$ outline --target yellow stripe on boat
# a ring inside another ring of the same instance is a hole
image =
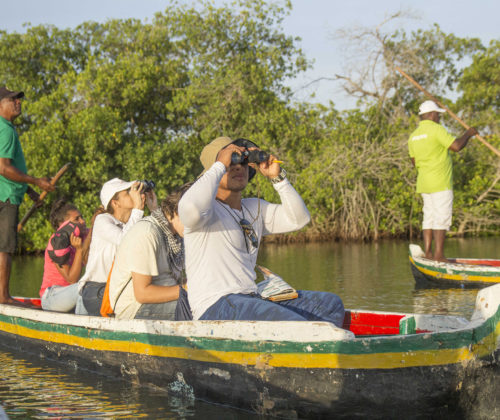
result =
[[[402,352],[394,352],[366,354],[352,354],[330,353],[324,354],[247,352],[195,349],[183,347],[154,345],[131,341],[109,340],[94,338],[90,339],[62,333],[39,331],[18,325],[0,322],[0,330],[24,337],[100,351],[119,352],[192,360],[206,362],[245,365],[249,365],[257,367],[317,368],[364,369],[389,369],[419,366],[428,366],[452,364],[471,360],[484,355],[490,354],[496,346],[497,338],[500,334],[500,323],[496,325],[496,330],[473,346],[454,349],[422,350]]]
[[[500,282],[500,276],[487,276],[464,274],[456,274],[444,273],[440,271],[433,270],[422,267],[420,264],[416,263],[410,255],[410,260],[415,266],[418,270],[425,274],[429,275],[433,277],[446,279],[450,280],[467,281],[476,281],[484,283],[496,283]]]

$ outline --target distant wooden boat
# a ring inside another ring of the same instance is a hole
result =
[[[35,356],[58,360],[77,368],[88,369],[104,374],[119,375],[138,384],[157,386],[174,393],[288,418],[391,418],[410,417],[439,412],[445,417],[468,418],[480,401],[487,405],[498,403],[497,387],[485,384],[498,384],[500,353],[500,284],[479,291],[473,316],[470,320],[455,316],[393,313],[356,310],[347,311],[343,329],[324,322],[179,321],[125,320],[57,313],[0,304],[0,344],[17,352],[29,352]]]
[[[449,259],[449,262],[439,262],[425,258],[424,253],[420,246],[411,243],[409,248],[410,252],[409,258],[411,265],[411,269],[416,282],[421,285],[431,285],[450,287],[483,287],[495,284],[500,282],[500,260],[494,259],[469,259],[459,258]]]

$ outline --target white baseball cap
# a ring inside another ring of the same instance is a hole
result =
[[[128,182],[122,180],[118,178],[114,178],[104,183],[100,193],[100,199],[102,204],[104,208],[107,208],[108,204],[116,193],[125,190],[129,189],[136,181],[132,181]]]
[[[434,101],[428,100],[427,100],[420,105],[419,110],[419,114],[417,115],[420,115],[435,111],[436,112],[442,113],[446,112],[446,110],[438,107],[438,106]]]

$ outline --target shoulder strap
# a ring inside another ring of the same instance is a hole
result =
[[[101,305],[100,312],[101,316],[106,317],[110,317],[114,315],[114,308],[111,307],[109,295],[110,280],[112,271],[113,270],[114,260],[113,260],[108,276],[104,293]]]

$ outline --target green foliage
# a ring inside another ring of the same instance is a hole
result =
[[[374,214],[380,209],[381,219],[371,216],[374,221],[380,220],[380,231],[388,234],[401,232],[400,227],[410,235],[420,230],[421,201],[407,196],[407,192],[413,190],[415,171],[408,165],[403,165],[404,159],[408,159],[406,144],[407,137],[417,125],[416,112],[419,104],[428,98],[405,79],[396,70],[397,65],[408,72],[414,79],[482,133],[488,136],[488,141],[498,148],[499,141],[498,108],[499,99],[498,83],[500,72],[498,41],[493,41],[487,50],[478,39],[465,39],[443,33],[437,24],[432,29],[413,32],[397,31],[391,34],[384,34],[379,27],[372,30],[363,29],[352,38],[358,43],[369,43],[372,48],[357,72],[362,78],[343,77],[345,90],[361,99],[359,103],[364,106],[363,117],[375,109],[380,118],[372,121],[375,128],[374,137],[368,143],[375,143],[379,137],[390,143],[394,137],[399,140],[392,145],[394,165],[390,162],[386,171],[368,158],[362,162],[354,160],[365,172],[364,164],[382,171],[372,175],[372,181],[379,181],[379,188],[384,185],[386,173],[394,174],[388,181],[394,190],[390,203],[384,203],[388,195],[384,192],[369,200],[370,205],[363,206],[362,196],[356,200],[358,207],[352,206],[351,212]],[[452,232],[459,234],[498,233],[500,215],[498,211],[500,162],[497,156],[478,144],[478,140],[472,140],[467,148],[458,154],[452,153],[454,164],[454,175],[455,207]],[[372,238],[377,237],[379,231],[369,225],[365,218],[349,216],[346,221],[358,220],[357,225],[344,230],[343,236],[365,237]],[[446,114],[443,121],[452,134],[460,136],[465,129]],[[357,188],[350,187],[348,197],[359,195],[360,190],[368,191],[366,176],[359,176]],[[379,154],[382,160],[384,156],[384,150],[379,150],[371,144],[374,155]],[[456,97],[463,93],[456,104],[440,97]],[[361,133],[354,132],[355,139],[359,142]],[[361,235],[352,231],[367,232]],[[399,135],[394,132],[395,126],[399,131]],[[344,207],[338,207],[338,211],[344,211]],[[369,124],[368,119],[363,125]]]
[[[474,54],[472,64],[464,70],[463,75],[458,85],[462,93],[457,103],[460,109],[464,109],[464,114],[471,120],[471,124],[480,127],[486,131],[486,133],[497,137],[499,136],[498,117],[500,110],[500,40],[493,40],[488,48],[480,51]]]
[[[381,91],[371,95],[361,94],[363,108],[340,113],[334,107],[293,102],[286,81],[311,66],[293,38],[284,34],[281,24],[291,2],[277,3],[260,0],[240,0],[218,8],[209,1],[200,1],[191,6],[172,4],[149,24],[136,20],[112,20],[102,24],[89,21],[70,31],[48,26],[29,27],[25,34],[0,32],[0,83],[26,92],[23,116],[16,121],[31,175],[50,176],[69,160],[73,165],[58,185],[58,190],[27,224],[21,237],[23,250],[43,250],[51,231],[47,218],[51,201],[61,194],[74,201],[88,220],[99,203],[98,194],[104,181],[116,176],[125,179],[154,179],[160,199],[175,187],[196,178],[202,169],[198,159],[202,146],[219,135],[249,138],[284,161],[291,180],[302,195],[313,217],[306,234],[343,238],[362,239],[407,235],[420,229],[420,205],[414,192],[415,172],[408,159],[406,141],[417,122],[414,114],[421,96],[393,73],[395,63],[412,69],[417,80],[431,89],[457,89],[461,95],[457,103],[471,121],[486,130],[498,147],[499,45],[496,41],[485,49],[478,40],[461,39],[444,33],[438,28],[412,33],[398,32],[381,37],[383,62],[388,72],[379,72]],[[485,148],[471,146],[455,158],[457,216],[454,227],[458,233],[498,232],[498,224],[489,214],[498,214],[500,206],[495,187],[499,165]],[[277,195],[268,181],[257,177],[246,193],[274,201]],[[473,64],[463,69],[456,64],[469,61]],[[24,213],[32,203],[24,202],[20,213]]]

